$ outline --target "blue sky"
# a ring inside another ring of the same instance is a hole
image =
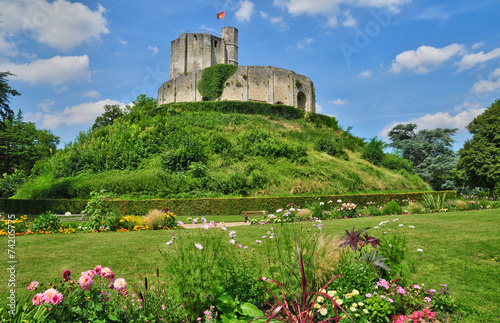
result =
[[[61,146],[75,139],[78,133],[89,129],[106,104],[127,105],[140,93],[156,97],[159,86],[169,79],[170,42],[184,32],[209,32],[217,35],[225,24],[239,29],[239,64],[282,67],[310,77],[316,86],[317,112],[337,117],[343,128],[352,127],[352,133],[363,138],[382,137],[397,123],[415,122],[420,130],[444,127],[459,128],[455,149],[459,149],[470,136],[464,127],[500,96],[500,2],[496,0],[460,0],[450,1],[428,0],[284,0],[170,1],[104,0],[98,1],[0,0],[0,71],[10,71],[17,75],[9,79],[9,84],[23,95],[12,99],[11,106],[14,110],[22,109],[26,121],[31,121],[61,137]],[[216,20],[216,13],[226,10],[226,19]]]

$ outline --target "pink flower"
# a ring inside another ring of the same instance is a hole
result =
[[[405,295],[406,293],[404,289],[405,288],[403,288],[400,286],[397,287],[397,292],[400,294]]]
[[[114,287],[117,291],[121,291],[125,289],[127,284],[125,280],[123,278],[119,278],[114,281]]]
[[[235,244],[236,241],[233,239],[231,239],[230,238],[229,243],[234,244]]]
[[[78,284],[81,286],[82,290],[90,290],[93,286],[93,278],[88,275],[84,274],[83,273],[80,277]]]
[[[69,270],[65,270],[62,274],[63,279],[64,281],[68,281],[71,280],[71,271]]]
[[[89,276],[93,279],[95,276],[96,275],[94,271],[92,270],[90,270],[84,273]],[[83,272],[82,274],[84,274]]]
[[[38,293],[35,295],[34,296],[32,300],[32,304],[35,306],[38,306],[42,304],[43,302],[43,295],[42,293]]]
[[[203,246],[201,244],[197,243],[195,243],[195,247],[200,250],[204,249],[203,248]]]
[[[33,281],[29,284],[28,289],[30,291],[34,290],[38,285],[40,283],[37,281]]]
[[[242,244],[237,244],[238,248],[242,248]]]
[[[63,295],[56,290],[51,288],[45,291],[42,297],[44,302],[48,304],[56,305],[62,302],[63,298]]]
[[[101,271],[102,269],[101,265],[97,265],[94,269],[94,273],[97,275],[101,275]]]
[[[103,267],[101,271],[101,276],[106,279],[110,279],[114,278],[114,274],[109,267]]]
[[[427,297],[425,297],[424,300],[425,302],[430,303],[431,302],[431,298]]]

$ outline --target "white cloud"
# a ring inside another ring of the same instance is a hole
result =
[[[283,9],[288,11],[288,13],[294,16],[303,14],[310,15],[317,15],[324,16],[327,20],[327,25],[335,28],[338,24],[337,16],[344,14],[349,13],[349,7],[387,8],[392,13],[398,13],[401,6],[412,1],[413,0],[274,0],[273,4]],[[356,22],[354,18],[348,14],[343,24],[348,27],[354,27]]]
[[[479,42],[472,45],[471,48],[475,50],[483,46],[486,43],[483,41],[481,42]]]
[[[489,75],[489,80],[481,80],[476,82],[473,86],[471,90],[471,92],[476,93],[482,93],[495,91],[499,89],[500,89],[500,68],[498,68]]]
[[[316,113],[321,113],[323,112],[323,108],[320,104],[316,103]]]
[[[67,107],[62,111],[52,113],[43,115],[42,120],[42,128],[55,129],[62,125],[85,125],[90,126],[95,120],[99,116],[104,112],[104,105],[119,105],[124,108],[125,104],[114,100],[107,99],[96,102],[85,103],[71,107]]]
[[[481,105],[477,103],[468,101],[467,102],[463,102],[463,103],[452,108],[455,113],[457,113],[463,110],[474,109],[481,108]]]
[[[100,93],[98,91],[92,90],[93,91],[88,91],[83,93],[83,96],[94,98],[96,98],[100,97]]]
[[[2,54],[8,56],[13,56],[17,55],[17,52],[16,47],[13,43],[9,42],[6,40],[7,36],[7,33],[3,31],[0,31],[0,54]]]
[[[364,71],[357,75],[364,78],[369,78],[373,75],[372,74],[370,70],[365,70],[367,71]]]
[[[61,93],[69,90],[69,87],[67,86],[62,86],[62,87],[58,89],[57,88],[55,92],[57,93]]]
[[[306,47],[304,46],[310,44],[315,41],[314,40],[313,38],[304,38],[303,40],[298,42],[297,47],[301,49],[303,49]]]
[[[459,67],[459,71],[461,71],[472,68],[479,64],[483,63],[496,58],[500,57],[500,48],[497,48],[487,53],[485,53],[482,51],[478,53],[472,54],[468,54],[463,56],[461,61],[456,63]]]
[[[334,104],[337,105],[345,105],[349,103],[349,100],[347,99],[342,99],[338,98],[338,99],[330,101],[329,102]]]
[[[239,22],[249,22],[253,13],[254,9],[254,3],[250,1],[246,0],[240,2],[240,8],[236,11],[235,15]]]
[[[260,16],[264,19],[268,20],[272,23],[278,25],[278,29],[281,31],[285,31],[288,28],[282,16],[272,17],[269,16],[266,12],[262,11],[260,11]]]
[[[466,126],[476,117],[484,112],[485,108],[479,108],[474,105],[469,105],[469,107],[462,111],[454,115],[450,115],[449,113],[440,112],[433,114],[427,114],[419,118],[415,118],[408,121],[393,122],[385,127],[378,135],[386,140],[388,139],[388,133],[395,125],[412,123],[416,124],[418,130],[426,129],[430,130],[438,128],[458,128],[458,132],[462,133],[466,132]]]
[[[87,55],[81,56],[58,56],[48,59],[38,59],[26,64],[16,64],[9,62],[0,62],[0,70],[4,70],[9,71],[16,75],[14,78],[23,81],[34,83],[50,83],[54,85],[58,85],[70,80],[81,80],[90,81],[91,72],[89,70],[89,59]]]
[[[155,56],[159,51],[159,49],[155,46],[148,46],[148,50],[151,50],[154,54]]]
[[[344,20],[342,24],[345,27],[356,27],[357,23],[356,19],[353,18],[349,10],[344,13]]]
[[[464,53],[465,51],[464,46],[459,44],[452,44],[443,48],[437,48],[430,46],[422,46],[415,50],[406,51],[397,55],[393,62],[391,71],[394,73],[400,73],[404,70],[412,71],[418,74],[424,74],[428,73],[455,55]]]
[[[88,42],[95,39],[99,40],[101,35],[109,33],[107,26],[107,21],[104,15],[106,9],[99,4],[95,11],[79,2],[72,3],[66,0],[57,0],[49,3],[47,0],[0,0],[0,8],[2,8],[2,27],[8,32],[19,39],[26,41],[27,38],[33,38],[40,42],[59,50],[70,50],[84,42]]]
[[[48,112],[50,111],[52,106],[55,104],[55,101],[48,99],[46,101],[45,99],[42,103],[38,104],[38,108],[42,110],[44,112]]]

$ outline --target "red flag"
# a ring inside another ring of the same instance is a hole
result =
[[[217,19],[224,18],[225,18],[225,11],[221,11],[223,12],[217,13]]]

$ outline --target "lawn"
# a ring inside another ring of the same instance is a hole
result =
[[[452,293],[462,306],[466,306],[471,314],[462,322],[500,322],[500,263],[492,260],[495,257],[500,257],[500,239],[495,229],[500,228],[500,210],[493,210],[373,217],[324,221],[323,232],[339,235],[343,235],[344,230],[353,228],[375,227],[382,221],[389,220],[388,225],[403,225],[407,235],[411,252],[417,263],[416,273],[412,277],[415,283],[425,283],[428,287],[439,288],[441,284],[447,284]],[[64,270],[69,269],[75,274],[98,265],[107,266],[113,269],[117,276],[125,278],[128,282],[137,281],[146,275],[152,276],[158,267],[161,275],[166,275],[164,262],[158,250],[164,248],[174,231],[142,231],[138,232],[123,232],[63,234],[16,236],[16,296],[21,297],[27,293],[26,286],[33,280],[48,282],[58,278]],[[260,251],[261,246],[255,243],[269,228],[256,225],[231,228],[238,232],[238,242]],[[0,270],[0,296],[3,300],[8,294],[8,270]],[[7,269],[7,237],[0,237],[0,251]],[[376,237],[384,234],[388,227],[377,229],[373,228],[368,232]],[[311,226],[308,221],[296,224],[285,224]],[[218,217],[207,217],[217,221]],[[177,234],[184,234],[181,229]]]

